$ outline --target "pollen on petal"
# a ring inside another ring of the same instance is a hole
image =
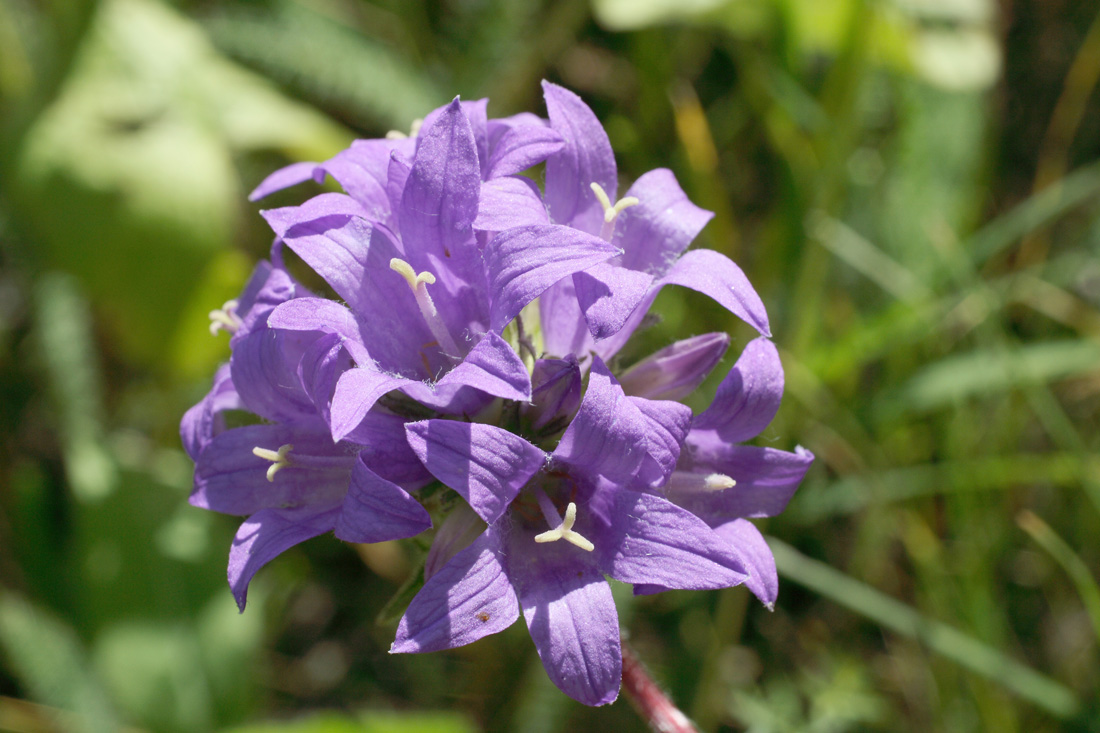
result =
[[[668,487],[669,492],[684,494],[717,492],[736,486],[736,481],[730,476],[719,473],[704,474],[681,471],[676,471],[670,477]]]
[[[254,447],[252,451],[255,456],[265,460],[271,461],[272,465],[268,467],[266,475],[268,481],[273,482],[274,478],[278,471],[290,465],[289,454],[293,448],[293,444],[284,444],[276,450],[272,450],[260,447]]]

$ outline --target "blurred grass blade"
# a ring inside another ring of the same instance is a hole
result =
[[[1100,195],[1100,164],[1094,163],[1070,173],[1057,184],[1049,186],[1026,200],[1007,213],[990,222],[972,236],[964,249],[970,250],[974,263],[979,266],[998,254],[1027,234],[1050,223],[1068,211],[1081,204]]]
[[[81,295],[73,278],[58,273],[41,277],[35,292],[38,337],[41,355],[54,397],[54,407],[59,416],[66,472],[69,484],[77,498],[87,501],[101,498],[111,491],[117,477],[114,463],[102,442],[103,424],[102,384],[98,368],[98,356],[92,342],[92,330],[88,303]]]
[[[1071,718],[1080,712],[1081,706],[1074,692],[1060,683],[1007,656],[996,649],[951,626],[925,617],[909,606],[825,564],[805,556],[781,541],[769,536],[768,541],[774,554],[779,572],[784,577],[897,633],[917,640],[931,650],[1000,685],[1061,719]]]
[[[1020,527],[1061,565],[1074,584],[1088,614],[1098,640],[1100,640],[1100,585],[1080,556],[1045,522],[1032,512],[1025,510],[1018,515],[1017,520]]]
[[[121,729],[108,700],[95,678],[89,673],[79,641],[71,628],[12,593],[0,591],[0,645],[9,668],[33,697],[46,704],[75,714],[64,716],[64,723],[59,723],[59,729],[91,733],[109,733]]]
[[[1069,452],[1054,452],[1041,454],[1020,453],[967,460],[947,461],[889,469],[861,475],[851,475],[829,484],[827,488],[800,493],[790,509],[791,517],[802,523],[810,524],[831,516],[855,513],[869,507],[934,495],[1006,489],[1031,483],[1078,486],[1091,476],[1100,475],[1100,458]]]
[[[1016,388],[1047,383],[1078,374],[1100,370],[1100,344],[1078,340],[1065,340],[1035,343],[1008,350],[1004,348],[983,349],[945,358],[922,369],[902,388],[900,394],[881,403],[882,414],[890,416],[905,411],[927,411],[949,406],[970,398],[1002,393]]]
[[[930,293],[913,273],[842,222],[819,210],[810,212],[807,218],[806,227],[808,234],[815,239],[833,254],[899,300],[910,301],[924,298]]]
[[[205,24],[217,46],[227,53],[327,108],[341,107],[350,118],[406,131],[410,123],[446,101],[447,97],[429,83],[426,77],[382,44],[296,4],[283,2],[276,4],[274,13],[240,9],[220,11],[208,17]]]

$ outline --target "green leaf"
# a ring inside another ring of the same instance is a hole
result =
[[[43,609],[34,606],[15,594],[0,589],[0,647],[10,670],[36,700],[73,713],[65,717],[64,729],[87,733],[109,733],[120,729],[118,720],[99,683],[89,670],[82,647],[72,628]]]
[[[19,155],[12,182],[15,215],[37,245],[41,263],[76,275],[103,316],[103,323],[127,359],[166,366],[165,347],[180,316],[180,306],[197,285],[208,262],[217,251],[229,248],[239,229],[244,195],[234,162],[238,152],[272,148],[293,156],[326,157],[348,142],[349,135],[322,116],[281,96],[271,85],[220,57],[207,41],[201,29],[166,6],[152,0],[107,0],[101,6],[61,93],[35,122]]]
[[[227,53],[290,86],[319,104],[343,108],[355,119],[406,131],[414,119],[423,118],[427,113],[447,100],[448,96],[435,88],[417,68],[377,41],[357,33],[295,3],[279,2],[273,14],[269,9],[246,9],[242,6],[217,12],[207,17],[206,24],[216,44]]]

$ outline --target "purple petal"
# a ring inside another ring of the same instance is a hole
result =
[[[675,342],[636,363],[619,376],[619,380],[626,394],[650,399],[679,400],[692,393],[718,363],[728,347],[730,339],[726,333],[714,332]]]
[[[778,595],[778,577],[774,556],[759,530],[750,521],[743,519],[737,519],[715,528],[715,532],[737,551],[750,575],[745,581],[745,586],[771,611]]]
[[[248,200],[253,202],[263,198],[275,192],[298,184],[314,178],[314,172],[318,165],[314,162],[297,162],[276,171],[265,178],[249,195]]]
[[[697,417],[692,430],[712,430],[721,439],[729,443],[739,443],[759,435],[773,419],[779,408],[784,388],[784,375],[778,353],[773,343],[763,336],[749,343],[718,388],[716,396],[711,405]]]
[[[263,326],[252,330],[234,344],[231,360],[231,374],[243,405],[252,412],[268,420],[279,422],[285,421],[300,422],[320,419],[320,412],[304,389],[298,376],[298,367],[303,354],[323,335],[317,332],[276,331]]]
[[[410,604],[398,627],[390,653],[410,653],[436,651],[469,644],[485,636],[508,628],[519,617],[517,597],[501,563],[498,539],[491,528],[428,579]]]
[[[637,179],[626,195],[636,197],[640,203],[624,210],[616,220],[613,242],[624,249],[622,267],[660,275],[678,258],[712,217],[713,213],[695,206],[681,189],[673,173],[667,169],[655,169]]]
[[[513,228],[498,234],[488,245],[484,255],[490,282],[490,329],[499,333],[523,308],[556,282],[576,272],[587,268],[618,253],[611,245],[603,240],[568,227],[545,225]]]
[[[532,428],[540,430],[552,422],[563,426],[568,424],[578,408],[581,400],[582,384],[582,376],[577,360],[570,355],[567,359],[536,359],[532,372],[532,384],[533,388],[531,404],[521,406],[521,414],[531,422]]]
[[[485,334],[459,365],[442,377],[437,383],[437,388],[449,388],[455,386],[466,386],[475,388],[493,396],[512,400],[527,401],[531,400],[531,387],[530,376],[522,360],[506,340],[496,333],[490,332]]]
[[[683,442],[691,426],[692,414],[690,408],[677,402],[649,400],[635,397],[627,397],[628,401],[638,409],[646,419],[647,427],[645,432],[647,448],[646,455],[639,470],[639,477],[650,486],[655,488],[664,485],[675,468],[679,459]]]
[[[303,354],[298,364],[297,375],[302,387],[311,400],[316,410],[327,424],[330,420],[330,404],[338,376],[348,369],[353,367],[350,356],[344,348],[340,336],[334,333],[328,333],[313,341]]]
[[[405,431],[406,418],[383,411],[370,411],[359,425],[345,437],[345,441],[360,447],[359,457],[370,469],[381,477],[408,490],[414,490],[430,482],[432,478],[408,444]]]
[[[351,473],[350,486],[334,528],[336,537],[345,541],[359,543],[371,543],[412,537],[431,527],[431,518],[421,505],[399,486],[377,475],[361,459],[356,461]]]
[[[362,325],[347,308],[333,301],[322,298],[296,298],[280,305],[271,312],[267,323],[270,328],[298,331],[321,331],[339,335],[342,343],[357,363],[370,363],[372,360],[365,344],[362,332]]]
[[[653,584],[675,589],[711,589],[733,586],[745,581],[747,572],[739,556],[701,519],[661,497],[624,490],[616,491],[609,513],[612,525],[590,538],[596,547],[602,570],[615,579],[630,583]]]
[[[573,276],[576,295],[591,333],[598,340],[612,336],[621,329],[637,306],[643,301],[653,280],[651,274],[604,262]]]
[[[396,149],[391,153],[387,172],[386,193],[389,202],[391,211],[390,220],[390,225],[394,231],[402,231],[400,225],[400,210],[402,197],[412,166],[411,158]]]
[[[567,277],[548,288],[539,298],[539,311],[546,354],[561,357],[574,356],[583,363],[595,345],[576,297],[573,277]]]
[[[482,231],[502,231],[513,227],[542,224],[546,225],[550,223],[548,214],[534,182],[529,179],[518,176],[509,176],[490,180],[482,184],[481,188],[478,215],[472,225],[474,229]]]
[[[415,141],[411,139],[393,140],[385,139],[355,140],[351,146],[324,163],[321,168],[339,182],[345,191],[362,206],[366,215],[371,221],[392,224],[391,219],[393,208],[387,192],[391,154],[396,150],[410,156],[415,148]]]
[[[406,258],[417,271],[429,270],[438,278],[454,270],[456,265],[464,267],[473,263],[476,252],[471,225],[477,214],[479,193],[481,181],[477,147],[470,124],[457,98],[419,135],[417,153],[403,191],[399,209],[399,223],[402,240],[406,248]]]
[[[338,504],[318,508],[310,507],[298,509],[265,509],[254,514],[241,525],[233,541],[229,555],[228,577],[230,586],[239,608],[243,612],[246,602],[249,582],[258,570],[281,553],[295,545],[331,530],[335,523],[339,508]]]
[[[604,210],[589,185],[594,182],[599,184],[611,200],[615,201],[617,189],[617,171],[613,151],[604,129],[592,111],[575,93],[543,80],[542,86],[552,128],[565,140],[562,149],[546,160],[546,201],[552,219],[555,223],[569,225],[593,235],[599,234],[604,222]]]
[[[488,151],[488,126],[487,113],[488,97],[472,101],[459,101],[459,105],[469,123],[474,139],[482,177],[487,178],[486,174],[489,156]],[[424,137],[424,132],[432,127],[442,115],[446,114],[452,105],[448,104],[440,107],[428,113],[421,124],[421,133],[416,139],[418,150]]]
[[[524,439],[504,429],[491,425],[438,419],[406,424],[409,443],[427,469],[438,479],[461,495],[481,518],[491,524],[501,516],[521,489],[547,462],[547,454]]]
[[[630,403],[604,363],[596,356],[592,365],[587,391],[576,416],[563,435],[553,454],[554,459],[571,465],[589,475],[603,475],[609,478],[627,480],[634,476],[645,457],[646,433],[649,423],[636,406]]]
[[[764,305],[740,268],[727,257],[712,250],[701,249],[687,252],[670,268],[658,282],[658,288],[672,283],[690,288],[710,297],[753,327],[764,336],[770,336],[770,329]]]
[[[225,428],[219,415],[222,411],[242,408],[241,402],[230,377],[230,369],[228,364],[223,364],[216,371],[212,388],[204,398],[185,413],[180,425],[180,435],[185,451],[194,462],[218,432]]]
[[[439,527],[433,539],[424,564],[424,579],[428,580],[447,564],[459,552],[474,542],[486,530],[486,525],[467,504],[458,503],[451,511]]]
[[[370,365],[349,370],[342,375],[337,383],[331,406],[331,427],[333,439],[337,441],[342,440],[358,428],[378,399],[389,392],[400,387],[420,382],[379,371]]]
[[[306,428],[281,425],[253,425],[229,430],[216,436],[196,462],[193,491],[189,500],[194,506],[228,514],[247,515],[266,508],[297,507],[328,503],[342,499],[346,491],[354,458],[344,446],[335,446],[322,425]],[[290,464],[274,474],[272,482],[267,480],[267,472],[272,463],[253,454],[253,449],[258,447],[274,451],[287,444],[292,445]]]
[[[521,172],[545,160],[550,156],[562,149],[564,142],[560,134],[554,130],[542,124],[512,126],[500,136],[493,146],[485,178],[489,180],[503,176],[510,176]]]
[[[230,341],[231,348],[235,347],[237,342],[246,337],[251,330],[265,323],[271,311],[280,304],[307,294],[289,275],[286,271],[267,262],[259,262],[255,268],[242,294],[238,299],[237,311],[243,321]]]
[[[621,645],[618,618],[609,585],[588,559],[579,557],[588,554],[563,542],[535,545],[530,537],[517,532],[518,538],[510,543],[507,561],[509,575],[516,590],[530,634],[549,677],[564,693],[587,705],[603,705],[616,700],[621,680]]]
[[[713,526],[732,519],[774,516],[782,512],[790,500],[813,460],[813,454],[799,446],[794,453],[753,446],[731,445],[711,434],[696,435],[694,431],[688,435],[687,444],[690,448],[690,457],[686,462],[695,473],[721,473],[734,479],[738,483],[729,489],[681,496],[669,491],[669,497]],[[681,470],[686,463],[682,455]]]

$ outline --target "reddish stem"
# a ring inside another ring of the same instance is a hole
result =
[[[625,640],[622,645],[623,678],[622,686],[628,698],[641,717],[647,722],[655,733],[699,733],[698,729],[658,686]]]

